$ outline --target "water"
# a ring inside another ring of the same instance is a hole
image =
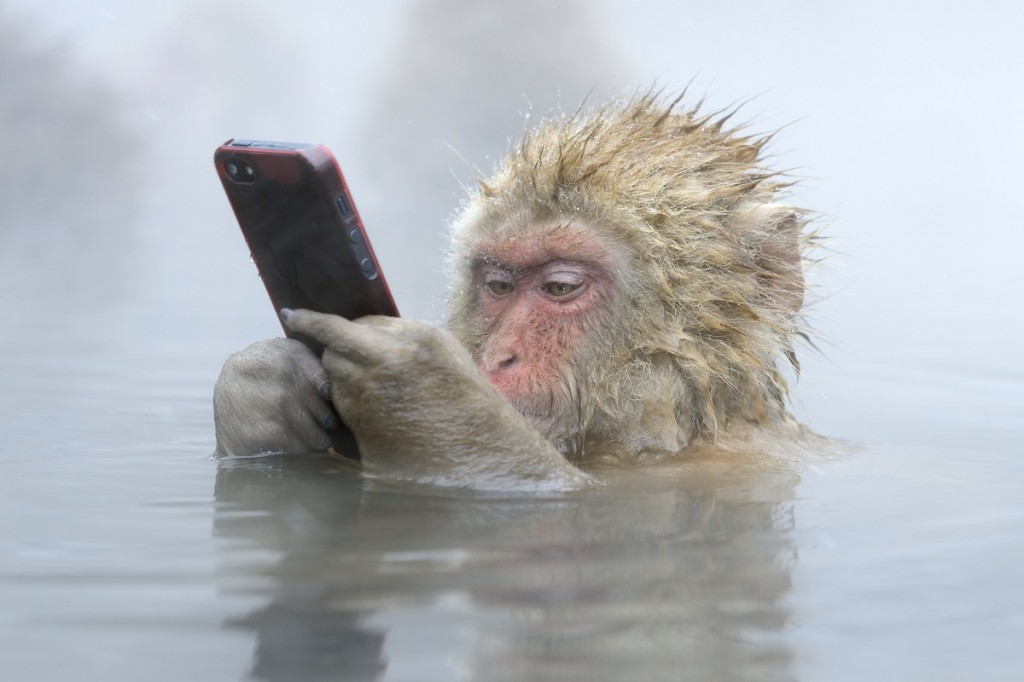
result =
[[[4,435],[0,562],[0,670],[4,679],[352,679],[417,680],[626,679],[806,680],[915,679],[1019,679],[1024,673],[1019,643],[1024,632],[1024,593],[1017,585],[1024,556],[1024,508],[1018,500],[1024,465],[1012,442],[920,447],[865,442],[844,456],[798,465],[701,461],[656,470],[600,472],[610,484],[602,491],[540,497],[500,497],[385,486],[365,481],[350,466],[326,457],[213,460],[210,385],[224,354],[219,333],[198,351],[187,327],[153,343],[160,318],[136,300],[86,314],[67,311],[57,323],[22,321],[2,349]],[[1019,403],[1021,384],[973,378],[971,386]],[[943,427],[969,433],[983,415],[959,414]],[[194,325],[214,329],[201,313]]]
[[[242,31],[237,4],[168,3],[154,16],[123,0],[12,2],[0,10],[0,57],[21,65],[3,85],[0,148],[11,161],[0,170],[0,530],[0,680],[544,680],[1023,680],[1024,386],[1019,163],[1024,100],[1006,71],[1023,65],[1016,10],[936,8],[927,14],[889,4],[644,7],[616,2],[570,41],[559,24],[582,3],[536,2],[547,24],[525,12],[486,18],[453,1],[425,34],[399,25],[408,3],[373,11],[319,1],[289,5],[251,0]],[[770,464],[701,461],[656,470],[599,472],[609,484],[598,492],[540,497],[495,497],[382,486],[327,458],[214,461],[210,392],[223,359],[246,343],[280,333],[212,170],[211,150],[232,135],[329,142],[341,161],[404,314],[437,319],[445,215],[454,208],[465,166],[445,144],[486,170],[527,109],[544,113],[561,92],[572,105],[612,70],[677,89],[698,73],[712,109],[762,92],[748,107],[756,132],[789,125],[777,138],[778,164],[810,179],[795,192],[800,204],[823,211],[833,253],[813,277],[820,300],[811,315],[823,353],[804,350],[793,406],[804,422],[853,446],[843,457]],[[538,49],[536,63],[559,66],[519,73],[515,54],[491,53],[493,71],[474,72],[459,30],[465,23]],[[421,71],[417,56],[429,49],[437,73]],[[11,6],[39,21],[11,22]],[[574,61],[581,44],[600,54]],[[355,20],[365,29],[336,36]]]

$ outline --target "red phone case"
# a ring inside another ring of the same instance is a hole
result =
[[[331,152],[321,145],[231,139],[215,151],[216,168],[274,308],[307,308],[352,319],[371,314],[398,316],[398,312],[344,178]],[[285,333],[304,342],[319,355],[324,349],[319,342],[285,328]]]

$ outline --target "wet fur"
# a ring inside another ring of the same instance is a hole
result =
[[[761,429],[799,430],[786,409],[787,384],[775,365],[780,359],[796,366],[793,339],[802,334],[803,268],[806,252],[813,241],[806,211],[778,202],[789,181],[761,164],[767,137],[746,136],[739,128],[727,128],[728,115],[703,114],[650,93],[631,100],[610,104],[587,116],[579,115],[544,122],[511,151],[494,177],[483,182],[455,222],[451,260],[453,276],[450,329],[473,353],[483,342],[470,266],[495,239],[535,239],[554,230],[594,232],[612,259],[615,295],[601,324],[592,324],[588,342],[568,359],[551,401],[559,407],[547,415],[525,415],[565,454],[596,456],[611,452],[621,458],[675,453],[732,436],[744,438]]]

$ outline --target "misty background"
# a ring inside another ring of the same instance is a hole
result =
[[[666,2],[614,0],[395,0],[380,2],[233,0],[0,0],[0,588],[0,677],[15,679],[218,679],[298,677],[303,665],[339,664],[362,643],[371,676],[386,659],[389,680],[514,678],[531,666],[596,679],[666,670],[666,679],[1021,679],[1022,443],[1024,420],[1023,230],[1023,10],[1002,2]],[[477,172],[487,174],[527,125],[550,113],[657,86],[672,94],[687,86],[708,111],[744,103],[736,118],[756,134],[776,131],[769,163],[800,180],[788,199],[815,212],[827,241],[810,273],[814,347],[797,348],[804,370],[793,388],[794,412],[819,432],[864,445],[848,457],[774,477],[729,470],[722,478],[648,479],[581,500],[471,500],[427,488],[398,495],[311,458],[213,462],[212,384],[229,353],[281,331],[214,170],[212,151],[231,136],[325,143],[344,170],[402,314],[443,321],[447,224]]]
[[[823,433],[865,442],[990,443],[1016,451],[1024,412],[1020,259],[1024,141],[1013,131],[1023,116],[1021,12],[1008,3],[759,3],[410,0],[370,3],[299,0],[287,5],[266,0],[147,3],[6,0],[0,4],[0,290],[7,312],[0,343],[8,358],[2,398],[15,446],[35,443],[37,428],[58,428],[75,439],[109,434],[109,424],[130,432],[131,415],[119,408],[82,428],[66,426],[74,412],[101,399],[105,377],[150,384],[136,410],[162,414],[171,430],[179,413],[168,372],[211,386],[225,356],[252,341],[281,333],[211,165],[212,150],[231,136],[325,143],[333,150],[348,180],[403,315],[442,321],[447,223],[477,171],[487,174],[532,118],[656,86],[674,93],[689,84],[691,104],[704,97],[706,111],[745,102],[738,118],[756,132],[780,131],[771,146],[772,164],[800,178],[790,200],[821,213],[819,224],[828,240],[811,275],[815,301],[808,315],[819,351],[805,347],[793,404],[798,414]],[[212,443],[212,420],[206,406],[187,423],[193,441]]]

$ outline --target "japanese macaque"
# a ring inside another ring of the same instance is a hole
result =
[[[321,363],[296,342],[280,340],[253,345],[227,362],[214,392],[218,450],[242,455],[265,450],[303,451],[326,448],[324,428],[333,422],[326,395],[355,434],[367,475],[475,488],[573,489],[593,483],[582,470],[595,461],[637,462],[664,459],[707,448],[742,448],[803,433],[786,409],[787,386],[776,362],[796,363],[792,340],[801,333],[804,253],[810,242],[805,211],[778,202],[787,180],[760,164],[766,139],[725,127],[729,116],[706,115],[650,94],[583,114],[543,123],[510,152],[495,177],[483,182],[455,222],[451,260],[453,283],[448,331],[406,319],[366,318],[353,322],[308,311],[285,311],[286,325],[319,338],[328,346]]]

